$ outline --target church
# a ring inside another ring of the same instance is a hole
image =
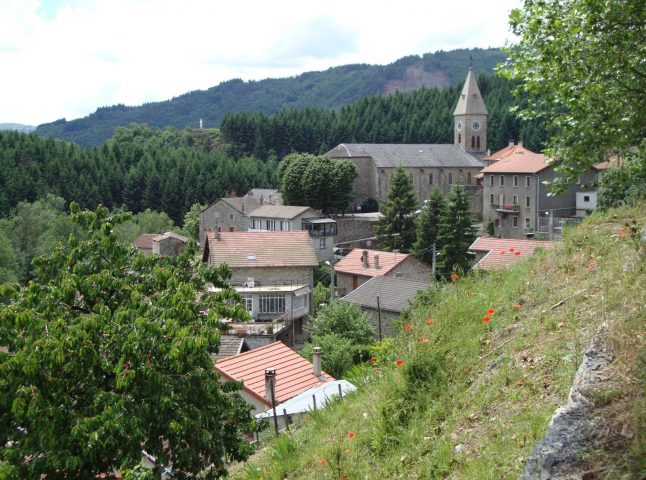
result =
[[[487,120],[488,114],[473,72],[470,67],[454,113],[454,144],[340,144],[326,154],[333,159],[341,159],[352,160],[359,174],[353,186],[356,197],[353,205],[358,206],[371,197],[381,203],[387,199],[391,178],[397,167],[402,167],[411,177],[417,200],[421,205],[433,189],[440,188],[446,196],[456,184],[464,185],[471,200],[473,214],[480,219],[482,215],[482,189],[475,178],[484,166],[482,159],[487,155]]]

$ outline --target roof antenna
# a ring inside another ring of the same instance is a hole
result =
[[[471,53],[470,56],[470,62],[469,69],[472,69],[473,65],[473,58]]]

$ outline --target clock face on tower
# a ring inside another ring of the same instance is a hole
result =
[[[472,124],[472,128],[474,131],[478,131],[480,128],[480,123],[478,121],[474,121]]]
[[[458,121],[456,127],[456,128],[458,132],[462,131],[463,126],[461,121]]]

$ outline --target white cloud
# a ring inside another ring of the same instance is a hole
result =
[[[3,72],[0,93],[0,122],[37,124],[63,117],[70,119],[87,115],[98,107],[120,103],[131,105],[167,99],[195,89],[205,89],[232,78],[247,80],[286,76],[348,63],[390,63],[403,56],[456,48],[500,46],[509,38],[507,20],[509,9],[520,6],[520,0],[441,2],[423,2],[408,0],[345,1],[307,2],[292,0],[273,2],[254,1],[220,2],[205,0],[0,0],[0,18],[4,19],[0,33],[0,64]]]

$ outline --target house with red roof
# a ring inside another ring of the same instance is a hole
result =
[[[555,247],[558,242],[548,241],[542,241],[530,239],[513,239],[489,237],[478,237],[468,249],[475,254],[475,263],[472,269],[481,270],[495,270],[512,265],[533,255],[537,249],[551,249]]]
[[[428,283],[431,275],[431,268],[410,254],[374,250],[354,249],[334,266],[338,296],[345,296],[375,276],[393,277],[416,282]]]
[[[502,150],[488,156],[486,161],[491,163],[482,170],[483,200],[483,219],[485,224],[493,220],[495,236],[503,238],[531,238],[538,234],[550,238],[558,234],[560,226],[567,223],[567,219],[576,217],[577,205],[577,193],[583,191],[596,181],[596,174],[593,168],[590,175],[586,175],[578,182],[568,185],[563,193],[556,195],[551,195],[549,184],[560,176],[544,155],[532,152],[520,145],[510,145]]]
[[[239,381],[243,382],[242,398],[254,408],[253,414],[263,413],[272,406],[271,382],[273,381],[273,399],[276,405],[281,404],[314,387],[321,386],[336,379],[321,370],[320,365],[320,354],[315,354],[314,363],[310,362],[281,342],[276,342],[269,345],[216,361],[215,370],[219,372],[223,381]]]

